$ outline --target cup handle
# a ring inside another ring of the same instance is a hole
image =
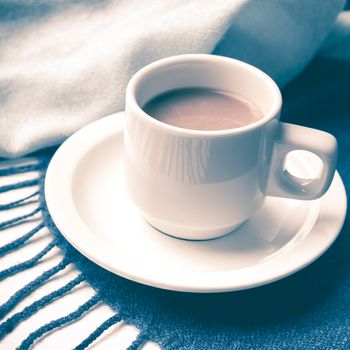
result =
[[[276,121],[273,147],[267,184],[265,194],[271,196],[284,197],[305,200],[310,200],[319,198],[327,191],[332,181],[336,169],[337,155],[337,141],[331,134],[318,130],[306,127]],[[286,157],[290,151],[303,150],[311,152],[318,156],[323,163],[323,167],[319,175],[315,178],[309,179],[301,178],[292,174],[285,167]]]

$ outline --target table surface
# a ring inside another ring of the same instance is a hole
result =
[[[14,349],[32,332],[47,322],[68,314],[89,299],[96,292],[85,282],[74,288],[72,292],[55,301],[28,319],[24,321],[12,332],[5,337],[0,343],[0,349]],[[56,331],[50,333],[35,343],[34,349],[57,349],[72,348],[80,343],[89,334],[105,320],[116,313],[106,304],[100,303],[77,321]],[[43,272],[59,263],[62,257],[62,253],[58,248],[54,249],[42,259],[41,263],[32,268],[16,274],[6,279],[0,283],[0,304],[4,303],[14,293],[23,286],[34,279]],[[136,337],[139,332],[134,326],[123,323],[119,323],[109,329],[88,348],[91,349],[126,349]],[[34,256],[51,241],[49,229],[44,228],[22,248],[0,258],[0,270],[4,269]],[[73,265],[68,265],[65,269],[52,278],[43,286],[27,297],[9,314],[0,322],[4,320],[46,294],[59,288],[78,275],[79,271]],[[2,231],[0,237],[0,246],[4,245],[26,233],[36,226],[40,217],[40,212],[33,219],[25,223]],[[39,203],[33,203],[16,209],[0,211],[0,223],[12,218],[29,212],[37,207]],[[0,205],[20,198],[24,195],[32,193],[35,187],[31,187],[3,193],[0,194]],[[0,177],[0,186],[34,178],[37,174],[33,172],[24,174]],[[159,349],[158,345],[149,341],[143,348],[147,350]],[[8,162],[0,161],[0,168]]]

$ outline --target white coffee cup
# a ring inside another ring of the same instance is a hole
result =
[[[212,55],[191,54],[171,57],[154,62],[138,71],[129,82],[126,94],[125,159],[125,175],[127,191],[131,199],[151,225],[163,232],[179,238],[198,240],[215,238],[231,232],[251,217],[262,204],[266,195],[306,200],[316,199],[324,194],[329,187],[335,173],[337,154],[337,142],[333,136],[323,131],[285,123],[279,121],[282,102],[280,90],[270,77],[255,67],[234,59]],[[167,91],[186,87],[199,87],[230,91],[245,97],[255,103],[263,113],[263,118],[251,124],[239,128],[215,131],[203,131],[180,128],[162,122],[145,113],[142,108],[151,98]],[[323,162],[323,169],[318,177],[305,181],[286,171],[284,164],[286,155],[293,150],[305,150],[315,153]]]

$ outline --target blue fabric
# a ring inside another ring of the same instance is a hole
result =
[[[347,216],[342,232],[334,244],[323,256],[310,266],[292,276],[269,285],[245,291],[213,294],[197,294],[173,292],[141,285],[109,273],[87,259],[66,242],[53,223],[45,205],[44,190],[44,174],[53,150],[46,150],[34,155],[40,159],[38,165],[0,169],[0,176],[15,173],[38,169],[42,175],[34,182],[41,184],[39,209],[42,213],[44,222],[23,236],[0,248],[0,256],[22,246],[44,226],[48,226],[53,234],[53,241],[33,258],[0,272],[0,280],[34,265],[55,245],[62,248],[65,256],[59,264],[46,271],[18,291],[0,306],[0,318],[6,315],[26,297],[71,263],[75,263],[82,273],[65,286],[43,297],[0,324],[0,339],[4,337],[24,320],[52,301],[61,297],[83,281],[88,281],[96,290],[96,295],[83,305],[78,305],[75,311],[56,320],[49,320],[25,339],[18,349],[29,349],[37,339],[49,332],[75,320],[102,300],[112,307],[117,313],[98,327],[80,344],[68,344],[72,348],[84,349],[113,324],[123,321],[139,326],[141,333],[128,349],[139,349],[146,340],[154,340],[167,349],[350,349],[350,261],[348,252],[350,247],[350,222]],[[349,100],[350,62],[318,59],[307,68],[304,73],[283,90],[284,101],[283,120],[329,131],[337,137],[339,145],[339,161],[338,168],[349,194],[350,186],[350,115]],[[35,214],[36,210],[28,214],[0,224],[0,230],[17,225]],[[16,202],[2,205],[0,209],[9,209],[33,200],[33,195]],[[1,187],[0,192],[8,191],[21,187],[30,186],[29,181]]]
[[[64,248],[105,302],[118,312],[122,319],[136,325],[145,332],[145,339],[153,339],[167,349],[331,349],[350,349],[350,222],[347,216],[342,232],[334,244],[325,254],[309,267],[285,279],[266,286],[239,292],[212,294],[200,294],[182,293],[162,290],[138,284],[112,274],[100,268],[82,256],[64,241],[50,219],[49,214],[45,211],[45,219],[53,232]],[[349,100],[350,62],[319,59],[311,64],[302,75],[283,90],[284,104],[282,120],[329,131],[337,137],[339,145],[339,158],[338,169],[349,194],[350,180],[350,107]]]

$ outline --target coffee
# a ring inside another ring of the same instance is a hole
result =
[[[207,131],[214,130],[222,130],[242,127],[255,122],[263,117],[262,113],[254,103],[239,95],[230,92],[218,90],[202,88],[183,88],[166,92],[153,98],[143,106],[143,110],[152,117],[165,123],[182,128]]]

